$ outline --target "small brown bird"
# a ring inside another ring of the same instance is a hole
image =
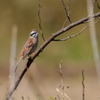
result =
[[[38,32],[36,30],[32,30],[30,33],[29,39],[27,40],[21,51],[19,59],[15,67],[14,68],[14,73],[16,71],[19,64],[22,59],[25,59],[26,56],[30,56],[36,49],[38,45]]]

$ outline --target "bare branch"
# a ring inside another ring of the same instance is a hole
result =
[[[61,86],[63,91],[62,94],[63,100],[64,100],[64,84],[62,71],[62,60],[61,63],[59,65],[59,72],[61,79]]]
[[[99,6],[98,0],[96,0],[97,6],[99,10],[100,8],[100,4]]]
[[[59,88],[56,88],[56,91],[60,93],[60,94],[65,96],[68,100],[72,100],[71,99],[67,94],[62,92],[62,91],[59,90]]]
[[[61,85],[63,86],[64,85],[62,72],[62,60],[59,65],[59,71],[57,71],[59,74],[61,78]]]
[[[66,37],[68,38],[60,39],[55,39],[52,41],[65,41],[69,39],[73,38],[81,34],[86,28],[87,28],[91,26],[85,26],[80,32],[74,35],[70,36]]]
[[[42,7],[40,3],[40,0],[38,0],[38,9],[39,7],[38,12],[38,17],[39,23],[38,23],[40,30],[41,35],[44,41],[45,41],[45,40],[42,28],[41,23],[41,15],[40,17],[41,7]]]
[[[18,78],[15,84],[15,85],[10,93],[10,96],[9,97],[7,96],[6,100],[10,100],[9,99],[12,95],[18,86],[24,75],[27,71],[30,66],[35,59],[37,56],[38,58],[38,56],[44,49],[47,45],[49,45],[51,41],[52,41],[58,36],[64,33],[65,32],[66,32],[76,26],[77,26],[81,24],[85,24],[83,23],[89,20],[90,16],[89,16],[87,17],[86,17],[80,20],[70,24],[71,25],[67,26],[64,28],[56,32],[43,43],[40,47],[32,56],[32,57],[29,58],[27,62],[25,67],[22,68],[24,68],[21,72],[21,73]],[[96,18],[100,16],[100,12],[95,14],[94,14],[90,17],[92,17]]]
[[[68,19],[71,24],[72,22],[69,16],[69,13],[70,15],[69,9],[71,2],[71,0],[69,0],[69,5],[68,3],[67,8],[64,2],[64,0],[61,0],[62,4],[63,5],[66,16],[66,19]],[[65,20],[63,27],[64,27],[67,21],[68,20]]]
[[[63,75],[62,75],[62,60],[61,63],[59,64],[59,71],[58,72],[60,74],[60,78],[61,78],[61,85],[59,87],[56,88],[56,91],[59,92],[61,95],[62,96],[63,100],[65,100],[66,97],[68,100],[71,100],[70,97],[64,92],[65,87],[64,87]],[[61,88],[61,90],[59,88]],[[61,91],[62,90],[62,91]]]
[[[88,25],[90,26],[85,26],[80,32],[74,35],[70,36],[66,37],[68,38],[60,39],[55,39],[52,41],[65,41],[69,39],[73,38],[79,35],[87,28],[93,26],[91,25],[92,26]],[[93,20],[95,18],[91,18],[93,19],[87,21],[84,23],[88,22],[87,23]],[[94,24],[96,24],[99,20],[100,19],[96,20]]]
[[[62,29],[65,27],[68,20],[69,19],[65,19],[64,23],[63,24]]]
[[[85,81],[84,74],[84,70],[82,70],[82,88],[83,86],[82,97],[83,99],[81,100],[85,100],[85,88],[84,79]]]
[[[98,0],[93,0],[92,3],[93,1],[93,5],[96,3],[96,4],[99,10],[100,8],[100,4],[99,6]],[[92,12],[94,8],[94,6],[93,7]]]
[[[89,22],[94,20],[96,18],[93,18],[89,19],[90,20],[83,22],[85,23],[89,23]]]
[[[64,27],[65,27],[68,20],[67,18],[66,18],[63,24],[62,30]],[[70,12],[69,13],[70,15]]]

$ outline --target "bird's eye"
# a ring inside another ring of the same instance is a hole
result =
[[[32,33],[31,36],[33,35]]]
[[[34,31],[30,33],[30,36],[32,36],[37,33]]]

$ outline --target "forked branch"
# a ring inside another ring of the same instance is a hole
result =
[[[56,32],[43,43],[40,47],[32,56],[32,57],[29,58],[27,62],[25,67],[22,68],[24,68],[18,78],[16,82],[14,87],[13,88],[10,92],[9,98],[8,96],[6,99],[6,100],[10,100],[9,99],[17,88],[21,80],[28,69],[32,63],[35,59],[37,57],[38,57],[39,54],[43,51],[46,46],[50,44],[50,42],[54,41],[55,38],[60,35],[64,33],[65,32],[66,32],[74,27],[79,25],[82,24],[83,24],[91,18],[95,18],[100,17],[100,12],[95,14],[94,14],[91,16],[86,17],[80,20],[70,24],[71,25],[67,26],[64,28]]]
[[[69,39],[73,38],[79,35],[84,31],[86,30],[84,29],[86,29],[92,26],[93,25],[88,25],[84,27],[83,27],[80,32],[71,36],[66,37],[68,38],[60,39],[55,39],[52,41],[65,41]],[[92,19],[85,22],[85,23],[89,22],[95,18]],[[96,20],[94,24],[98,22],[99,20],[98,18],[97,22]]]
[[[94,0],[94,3],[95,1],[99,10],[100,8],[100,4],[99,6],[98,0]]]
[[[57,90],[56,91],[60,93],[62,98],[62,100],[71,100],[71,99],[67,94],[66,92],[65,94],[65,87],[63,78],[62,65],[62,60],[61,63],[59,65],[59,71],[58,72],[60,76],[61,80],[61,85],[55,89]],[[59,98],[60,100],[60,97]]]
[[[44,35],[43,32],[41,22],[41,18],[40,14],[41,8],[42,7],[40,1],[41,0],[38,0],[38,11],[37,15],[38,13],[38,18],[39,22],[38,23],[40,29],[40,33],[44,41],[45,41]]]
[[[68,3],[67,7],[64,1],[64,0],[61,0],[62,4],[63,5],[66,16],[66,19],[64,23],[68,22],[66,21],[68,20],[71,24],[72,22],[69,15],[70,13],[69,9],[71,2],[71,0],[69,0],[69,5]]]
[[[87,28],[91,26],[85,26],[80,32],[74,35],[70,36],[66,37],[68,38],[60,39],[55,39],[52,41],[65,41],[69,39],[73,38],[81,34],[86,28]]]

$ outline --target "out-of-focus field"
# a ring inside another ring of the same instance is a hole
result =
[[[61,84],[61,79],[59,73],[56,71],[59,71],[59,67],[58,66],[55,68],[51,68],[43,67],[45,66],[40,67],[37,65],[33,64],[32,66],[34,67],[30,68],[25,76],[18,87],[13,96],[14,98],[14,100],[22,100],[22,97],[24,97],[24,100],[28,100],[29,97],[30,99],[31,100],[40,100],[38,99],[45,100],[50,100],[50,98],[57,98],[58,100],[58,96],[59,96],[61,100],[62,100],[62,95],[58,92],[56,90]],[[95,69],[91,64],[84,66],[83,67],[84,63],[80,63],[80,65],[75,65],[74,68],[70,65],[71,66],[63,64],[62,70],[64,83],[64,93],[66,93],[71,99],[72,100],[82,100],[82,95],[83,91],[82,86],[82,71],[84,68],[84,74],[85,78],[84,82],[85,88],[85,99],[90,100],[99,100],[100,97],[99,92],[100,94],[100,89],[99,87],[100,85],[98,81],[97,75]],[[1,73],[0,78],[0,100],[3,100],[6,96],[6,94],[8,90],[8,74],[3,74],[8,72],[0,72]],[[60,90],[62,89],[60,88],[59,88]],[[67,88],[68,87],[70,88]]]
[[[50,100],[51,97],[57,97],[58,94],[61,97],[60,93],[57,92],[56,89],[59,85],[61,85],[60,77],[57,71],[59,70],[59,64],[62,59],[62,63],[63,77],[65,86],[69,86],[69,88],[65,88],[65,92],[71,99],[72,100],[82,100],[82,70],[84,70],[85,76],[85,96],[86,100],[99,100],[100,86],[97,75],[94,61],[93,56],[92,48],[90,38],[89,30],[87,28],[83,33],[76,37],[68,40],[67,41],[57,42],[51,42],[44,50],[35,60],[31,67],[25,75],[13,96],[16,100],[22,100],[22,95],[24,98],[24,100],[28,100],[28,96],[31,100]],[[31,0],[0,0],[0,100],[3,100],[6,96],[7,90],[8,92],[9,82],[9,70],[10,54],[11,39],[12,27],[13,25],[17,25],[18,29],[17,40],[17,50],[16,59],[18,59],[19,55],[19,53],[21,49],[28,37],[31,30],[35,29],[40,33],[38,22],[38,13],[37,15],[38,7],[38,0],[37,1]],[[48,39],[52,34],[53,33],[61,29],[65,20],[66,17],[64,9],[60,0],[41,0],[41,6],[42,4],[41,12],[41,16],[42,28],[44,33],[45,39]],[[78,20],[87,16],[87,8],[86,1],[82,0],[72,0],[70,7],[70,12],[71,10],[70,17],[73,23],[74,22]],[[64,38],[78,33],[85,25],[83,24],[72,29],[58,37],[59,38]],[[99,21],[95,24],[96,26],[97,41],[99,45],[100,43],[100,31],[99,26],[100,28],[100,23]],[[39,44],[38,48],[40,47],[43,42],[43,40],[40,34],[39,35]],[[17,72],[17,76],[19,75],[21,70],[20,69],[22,65],[21,64]],[[94,12],[98,12],[98,10],[95,4]],[[68,4],[68,0],[65,0],[65,3]],[[26,60],[21,63],[25,64]],[[100,51],[100,44],[99,46],[99,53]],[[69,25],[69,22],[66,24]]]

